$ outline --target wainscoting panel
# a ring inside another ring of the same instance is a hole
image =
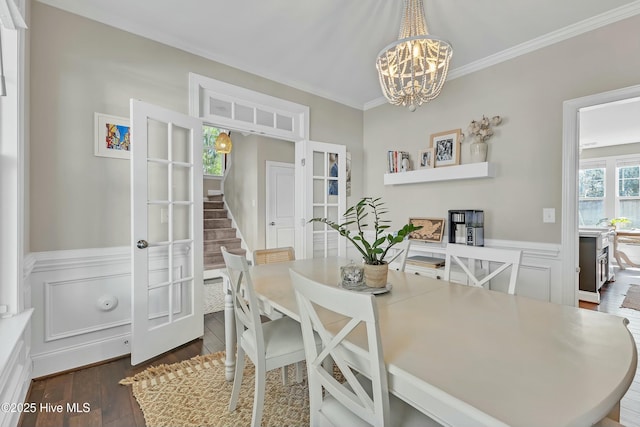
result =
[[[27,303],[35,309],[32,321],[32,344],[33,376],[38,377],[98,362],[130,353],[131,291],[130,247],[111,248],[46,252],[31,254],[35,260],[27,280],[30,293]],[[149,248],[150,284],[165,281],[169,273],[166,268],[167,254],[156,248]],[[182,278],[190,275],[186,255],[189,247],[177,248],[173,264],[173,278]],[[167,293],[156,292],[157,297],[150,300],[152,317],[160,322],[166,316],[169,305]],[[178,283],[174,298],[174,307],[180,307],[179,301],[183,296]]]
[[[127,273],[109,275],[51,282],[47,281],[43,282],[44,290],[44,305],[46,316],[45,325],[45,342],[67,338],[129,324],[131,317],[131,275]],[[78,298],[82,298],[82,303],[78,303]],[[82,318],[82,322],[77,321]]]

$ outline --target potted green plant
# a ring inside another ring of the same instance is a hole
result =
[[[381,217],[388,212],[380,198],[364,197],[356,204],[348,208],[343,216],[345,221],[341,223],[334,222],[326,218],[313,218],[308,222],[322,222],[350,241],[363,257],[365,282],[369,287],[384,287],[387,283],[388,265],[385,258],[390,248],[401,242],[411,233],[423,227],[410,224],[405,224],[395,233],[386,232],[390,227],[389,222]],[[371,212],[373,219],[373,227],[375,234],[372,241],[368,241],[365,237],[365,230],[369,225],[365,222]]]
[[[610,220],[610,225],[617,229],[618,228],[626,228],[627,224],[631,223],[631,222],[628,218],[624,217],[617,217],[619,218],[614,218]]]

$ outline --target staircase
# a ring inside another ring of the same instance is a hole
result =
[[[230,253],[241,255],[246,255],[246,250],[241,248],[241,239],[236,237],[236,229],[232,227],[232,223],[231,219],[227,217],[227,210],[224,208],[223,195],[215,195],[213,196],[208,196],[209,201],[204,201],[204,270],[211,270],[225,268],[224,260],[220,248],[224,245]]]

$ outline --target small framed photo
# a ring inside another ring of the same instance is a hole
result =
[[[95,135],[95,149],[94,154],[98,156],[127,159],[130,159],[131,141],[130,123],[128,118],[117,117],[100,113],[95,113],[94,119]]]
[[[418,226],[422,226],[422,228],[409,234],[408,238],[412,240],[418,240],[426,242],[437,243],[441,242],[443,237],[445,226],[445,218],[410,218],[408,223]]]
[[[430,138],[431,146],[435,151],[435,167],[456,165],[460,164],[460,153],[461,129],[458,129],[432,134]]]
[[[434,148],[430,148],[425,150],[419,151],[418,157],[419,163],[419,168],[433,168],[434,166],[434,156],[435,150]]]

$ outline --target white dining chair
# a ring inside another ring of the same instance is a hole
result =
[[[261,249],[257,249],[253,251],[253,265],[259,265],[291,261],[295,260],[295,252],[293,247],[277,247],[279,248]],[[265,307],[259,301],[261,312],[270,319],[273,320],[283,317],[282,313],[269,307]],[[296,374],[296,381],[300,382],[302,379],[302,367],[300,362],[295,364]],[[287,366],[282,366],[282,380],[284,385],[286,385],[288,376],[287,371]]]
[[[261,249],[253,250],[253,264],[256,265],[268,264],[295,260],[295,250],[291,247],[279,247],[281,248]],[[273,320],[282,317],[281,313],[275,310],[270,309],[266,310],[261,306],[264,315]]]
[[[478,287],[482,287],[492,279],[511,268],[510,272],[507,293],[512,295],[515,294],[518,274],[521,261],[522,251],[518,250],[490,248],[448,243],[446,249],[444,280],[451,280],[451,273],[454,263],[460,267],[467,276],[469,285]],[[475,273],[474,269],[469,267],[469,260],[473,264],[477,260],[490,262],[499,264],[495,269],[482,277]]]
[[[230,282],[236,323],[237,349],[237,356],[234,379],[229,407],[230,412],[236,409],[241,387],[246,354],[255,366],[255,391],[251,426],[260,426],[262,417],[264,401],[266,376],[267,371],[287,366],[305,360],[305,353],[300,324],[289,317],[284,317],[262,323],[257,297],[255,293],[246,257],[229,253],[225,247],[221,248]],[[300,374],[298,381],[302,379]]]
[[[407,238],[402,242],[396,245],[397,250],[401,252],[394,257],[394,258],[399,265],[397,270],[403,272],[405,271],[406,263],[411,244],[411,240]]]
[[[372,294],[350,291],[316,282],[290,269],[301,321],[307,364],[310,406],[310,425],[314,427],[321,426],[439,426],[436,422],[398,398],[389,394],[386,367],[383,357],[375,298]],[[346,317],[340,330],[330,332],[323,323],[319,311],[326,309]],[[349,347],[345,340],[362,323],[366,334],[367,350]],[[344,379],[341,383],[334,374],[335,369],[327,371],[326,367],[334,364]],[[322,343],[320,348],[316,347],[314,339],[314,330],[320,335]]]

